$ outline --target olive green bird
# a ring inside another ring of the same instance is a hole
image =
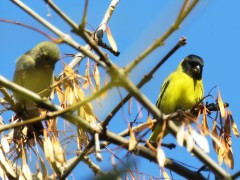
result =
[[[194,55],[189,55],[182,60],[179,65],[177,69],[166,78],[161,88],[156,105],[162,113],[166,114],[170,114],[179,109],[185,110],[190,109],[195,105],[202,99],[204,94],[204,90],[202,80],[202,75],[204,63],[203,59],[201,57]],[[157,124],[154,128],[152,133],[150,136],[149,141],[153,143],[153,142],[157,143],[157,138],[159,134],[162,130],[162,124]],[[169,132],[167,128],[162,136],[165,137]],[[180,124],[177,121],[176,124]]]
[[[38,94],[43,98],[49,98],[52,92],[50,87],[53,83],[54,79],[54,75],[53,73],[55,65],[59,58],[60,54],[59,50],[56,44],[52,42],[45,41],[40,43],[30,50],[18,58],[15,69],[13,81],[17,84],[34,92]],[[19,107],[21,107],[21,112],[18,112],[23,120],[29,119],[35,117],[40,116],[40,112],[34,103],[27,99],[15,93],[13,93]],[[30,126],[28,126],[33,132],[42,134],[43,128],[42,122],[37,122]],[[28,137],[33,137],[33,133],[28,131]]]

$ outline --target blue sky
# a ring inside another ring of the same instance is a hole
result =
[[[239,110],[239,103],[240,99],[239,92],[239,83],[237,79],[240,75],[239,66],[239,60],[240,25],[239,21],[240,13],[239,8],[240,2],[237,0],[228,1],[220,0],[218,1],[201,1],[187,18],[181,25],[180,29],[176,32],[165,42],[165,46],[157,49],[138,66],[131,74],[131,78],[134,82],[138,82],[145,73],[158,62],[161,58],[178,40],[182,36],[186,37],[188,43],[171,57],[154,76],[152,80],[142,88],[142,91],[154,104],[158,95],[160,87],[165,77],[176,68],[181,59],[190,54],[195,54],[200,56],[204,59],[205,63],[203,75],[204,85],[206,94],[216,85],[220,90],[223,100],[229,103],[234,118],[238,126],[240,117]],[[169,27],[175,19],[183,1],[177,2],[173,0],[165,1],[143,1],[134,0],[130,1],[120,1],[110,21],[109,26],[121,53],[119,57],[110,56],[112,61],[122,67],[134,59]],[[41,41],[48,40],[44,36],[25,28],[13,24],[0,23],[1,35],[0,49],[1,55],[1,62],[0,70],[1,74],[9,79],[12,79],[16,59],[25,52]],[[31,25],[51,34],[48,30],[9,1],[0,1],[0,18],[18,21]],[[101,21],[108,6],[111,1],[90,1],[89,6],[87,20],[89,25],[88,29],[92,28],[96,29]],[[71,35],[71,29],[51,10],[52,15],[51,19],[47,17],[48,9],[43,1],[37,1],[25,0],[24,2],[63,31]],[[77,23],[81,21],[83,7],[83,3],[75,0],[69,2],[57,0],[55,2]],[[127,105],[109,125],[109,129],[118,133],[127,127],[125,120],[130,121],[135,117],[137,108],[133,107],[133,114],[128,117],[127,110]],[[181,161],[187,158],[193,163],[195,167],[200,167],[195,157],[190,157],[183,147],[173,151],[167,151],[167,155]],[[121,98],[113,91],[105,102],[108,107],[104,106],[104,113],[102,108],[95,108],[100,117],[104,117],[118,101],[112,101],[112,97]],[[148,174],[158,177],[160,173],[159,169],[157,165],[141,159],[138,164],[140,171],[144,171],[144,167],[149,166]],[[235,159],[235,168],[230,173],[237,172],[240,168],[238,163],[240,156],[238,152],[240,147],[238,138],[233,137],[233,151]],[[68,53],[75,53],[77,51],[65,45],[59,45],[61,54]],[[56,74],[63,70],[60,62],[56,68]],[[74,175],[77,179],[85,176],[74,171]],[[216,155],[211,148],[210,156],[216,159]],[[74,38],[82,44],[85,44],[81,39],[73,35]],[[88,172],[86,165],[80,164],[80,168],[84,168]],[[212,94],[217,97],[217,88]],[[68,63],[71,58],[67,58],[63,60]],[[112,166],[102,163],[108,169]],[[169,141],[175,142],[170,136]],[[124,121],[123,115],[127,117]]]

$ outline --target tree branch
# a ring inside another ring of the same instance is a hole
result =
[[[27,99],[31,100],[37,104],[39,107],[55,112],[48,112],[45,117],[38,117],[26,120],[26,121],[8,125],[4,125],[0,127],[0,132],[8,129],[33,123],[38,122],[42,120],[47,118],[48,119],[53,118],[57,116],[64,116],[64,114],[71,112],[73,112],[80,107],[92,101],[97,98],[102,94],[112,87],[112,84],[110,83],[105,86],[91,95],[87,98],[72,105],[64,109],[58,106],[53,104],[49,101],[44,100],[38,95],[31,91],[5,79],[4,77],[0,76],[0,84],[5,87],[21,95]]]
[[[29,90],[18,85],[12,82],[7,80],[7,79],[0,75],[0,86],[3,86],[10,90],[27,99],[32,101],[37,104],[37,106],[50,111],[60,111],[64,109],[52,103],[48,100],[44,100],[38,95]],[[76,115],[69,112],[59,115],[78,127],[83,129],[88,132],[93,133],[95,132],[95,129],[94,129],[90,126],[88,122],[79,116]]]
[[[191,151],[194,155],[208,167],[218,178],[223,179],[230,179],[230,175],[220,166],[215,162],[205,153],[199,148],[195,145],[194,145]],[[168,127],[170,127],[170,130],[172,134],[176,137],[177,134],[180,130],[175,124],[173,121],[169,120],[168,123]],[[184,137],[185,147],[186,145],[187,139],[188,138]]]
[[[200,179],[205,179],[202,175],[197,172],[192,171],[177,163],[169,159],[167,157],[163,166],[179,174],[184,177],[188,178],[189,179],[197,179],[202,180]],[[102,134],[102,138],[105,140],[118,145],[127,150],[128,150],[128,148],[129,140],[126,139],[108,130],[104,133],[106,134]],[[156,156],[156,152],[154,152],[140,144],[137,144],[136,147],[137,150],[136,151],[137,155],[141,156],[154,162],[157,163]]]
[[[71,38],[69,35],[65,34],[60,30],[47,21],[39,15],[26,5],[24,3],[19,0],[10,0],[14,3],[19,7],[29,14],[31,16],[34,18],[50,30],[61,38],[61,40],[77,50],[81,51],[82,53],[92,59],[97,63],[103,67],[104,68],[106,67],[104,63],[101,60],[100,62],[100,58],[93,53],[88,49],[86,47],[82,46]]]
[[[175,53],[178,49],[186,44],[186,38],[182,37],[178,42],[159,62],[148,74],[143,77],[141,81],[137,84],[137,86],[139,89],[143,86],[151,79],[153,75],[167,60],[171,55]],[[112,118],[118,111],[132,96],[133,95],[129,94],[128,95],[124,97],[120,103],[112,110],[102,123],[102,127],[106,127]]]
[[[75,33],[77,33],[79,29],[78,25],[65,13],[51,0],[44,0],[61,18],[71,27],[72,27],[72,31]],[[92,32],[86,29],[85,30],[86,32],[90,34],[92,34]]]
[[[198,0],[194,0],[188,7],[184,12],[186,13],[182,13],[182,10],[180,12],[178,16],[178,17],[180,16],[182,18],[177,18],[174,24],[159,38],[152,44],[139,56],[134,60],[129,62],[132,62],[127,66],[125,70],[127,74],[128,73],[131,72],[133,68],[139,64],[143,59],[157,48],[163,45],[165,40],[175,31],[177,30],[180,25],[181,22],[186,18],[188,14],[193,8],[197,4]],[[182,8],[183,9],[185,9],[188,3],[185,3],[190,1],[186,0],[185,1]]]

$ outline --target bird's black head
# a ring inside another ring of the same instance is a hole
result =
[[[187,74],[195,79],[200,80],[202,79],[202,74],[204,63],[203,59],[201,57],[194,55],[191,54],[184,58],[184,59],[181,64],[183,71]]]

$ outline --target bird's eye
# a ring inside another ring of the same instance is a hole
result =
[[[189,62],[189,65],[192,67],[196,66],[194,62],[190,61],[192,62]]]
[[[195,62],[191,62],[189,63],[192,68],[194,68],[198,66],[199,66],[199,64]]]

